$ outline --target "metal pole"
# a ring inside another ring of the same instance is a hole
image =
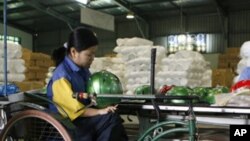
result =
[[[155,94],[155,87],[154,89],[155,81],[155,67],[156,53],[156,48],[152,48],[154,49],[151,49],[151,63],[150,76],[150,80],[151,94]]]
[[[3,17],[4,25],[3,23],[4,33],[4,96],[7,96],[7,0],[4,0],[4,6],[3,13]]]
[[[151,94],[155,95],[155,87],[154,89],[155,81],[155,69],[156,53],[156,48],[152,48],[154,49],[151,49],[151,62],[150,77],[150,82],[151,90]],[[160,122],[160,109],[155,100],[152,99],[151,101],[153,106],[155,109],[157,117],[157,122]]]

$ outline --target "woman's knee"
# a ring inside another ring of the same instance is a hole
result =
[[[107,117],[108,115],[109,117],[111,121],[111,122],[116,123],[122,124],[123,121],[119,114],[115,113],[108,113]]]

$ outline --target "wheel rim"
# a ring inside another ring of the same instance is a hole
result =
[[[3,141],[4,141],[10,137],[15,139],[34,140],[38,141],[51,140],[61,141],[62,140],[67,141],[71,141],[71,139],[68,133],[62,125],[54,118],[50,115],[44,112],[36,110],[27,110],[21,112],[10,119],[0,136],[2,140]]]

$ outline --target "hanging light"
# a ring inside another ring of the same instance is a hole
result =
[[[193,45],[192,44],[188,44],[186,48],[186,50],[192,51],[193,49]]]
[[[197,50],[201,52],[206,52],[206,43],[205,34],[198,34],[196,38]]]
[[[189,34],[187,34],[187,44],[194,44],[195,42],[195,35]]]
[[[178,36],[178,43],[181,44],[186,44],[186,37],[187,39],[186,35],[182,34],[181,34],[179,35]]]
[[[129,11],[126,16],[127,19],[134,19],[134,13],[130,11]]]
[[[75,0],[85,5],[88,4],[89,0]]]

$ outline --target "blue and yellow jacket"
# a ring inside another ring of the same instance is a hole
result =
[[[63,61],[58,66],[53,73],[53,75],[48,85],[47,90],[47,95],[49,99],[50,99],[62,108],[67,114],[72,121],[84,113],[84,110],[78,110],[83,108],[84,106],[81,102],[74,98],[72,96],[73,93],[84,92],[86,92],[87,83],[90,76],[90,71],[87,69],[78,67],[70,58],[66,56]],[[61,109],[57,107],[54,105],[50,105],[50,109],[53,111],[58,111],[64,116],[66,116]]]

